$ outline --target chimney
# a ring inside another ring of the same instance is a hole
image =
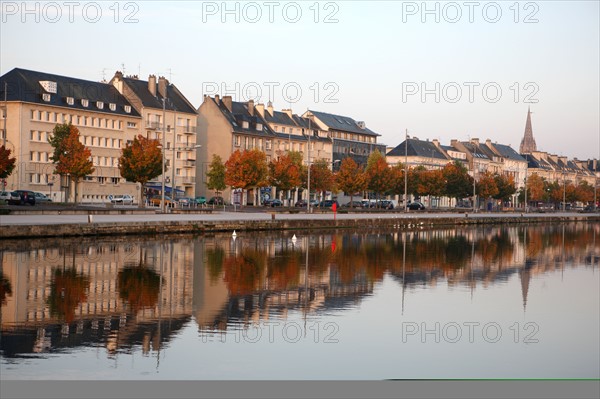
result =
[[[260,103],[258,104],[256,104],[256,109],[261,116],[262,117],[264,117],[264,104]]]
[[[230,112],[232,112],[232,97],[230,96],[223,96],[222,100],[224,105],[225,105]]]
[[[283,109],[282,111],[288,115],[292,120],[293,118],[293,114],[291,109]]]
[[[473,138],[469,141],[473,144],[478,146],[479,144],[479,139],[477,138]]]
[[[437,148],[441,147],[440,146],[438,139],[433,139],[432,142],[436,147]]]
[[[217,93],[215,96],[215,101],[217,105],[220,105],[220,97]]]
[[[154,75],[149,75],[148,82],[148,89],[155,98],[156,96],[156,76]]]
[[[164,98],[167,98],[167,87],[169,83],[167,79],[165,77],[161,76],[158,80],[158,91],[160,95]]]
[[[486,145],[489,147],[491,147],[492,143],[491,139],[486,139]]]
[[[124,78],[123,77],[123,73],[120,71],[116,71],[115,76],[115,78],[120,79]]]
[[[270,100],[267,104],[267,110],[272,117],[273,115],[273,106],[271,101]]]
[[[254,116],[254,102],[251,98],[249,101],[248,99],[247,105],[248,111],[251,116]]]

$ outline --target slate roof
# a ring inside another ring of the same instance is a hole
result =
[[[490,159],[478,146],[474,146],[472,143],[468,142],[463,142],[464,147],[476,158],[481,159]]]
[[[232,112],[227,108],[222,100],[217,104],[213,97],[209,97],[221,111],[224,116],[230,124],[234,132],[239,133],[274,137],[275,133],[268,125],[255,108],[253,116],[248,110],[246,103],[236,102],[232,101]],[[256,130],[256,126],[258,123],[262,124],[262,130]],[[247,129],[243,127],[243,121],[247,121],[249,125]]]
[[[553,168],[549,163],[542,159],[539,159],[530,154],[522,154],[523,157],[527,160],[528,164],[528,168],[533,168],[547,170],[553,170]]]
[[[408,147],[406,150],[408,156],[417,156],[427,158],[431,158],[447,160],[449,158],[435,146],[432,142],[408,138]],[[405,141],[404,141],[385,155],[389,156],[405,156]]]
[[[279,111],[274,111],[272,116],[266,109],[264,113],[264,118],[267,122],[275,124],[283,125],[292,126],[296,127],[296,123],[287,113]]]
[[[499,144],[493,144],[493,146],[498,152],[502,157],[516,161],[526,162],[526,159],[524,158],[516,151],[511,147],[507,145]]]
[[[144,107],[159,109],[163,109],[162,96],[158,90],[158,84],[157,82],[156,95],[155,97],[148,88],[148,81],[127,77],[122,77],[123,81],[127,84],[141,101]],[[166,110],[186,113],[197,114],[196,109],[191,104],[176,87],[176,86],[170,83],[167,86],[167,100],[165,106]]]
[[[358,126],[356,121],[352,118],[338,115],[330,114],[322,112],[309,110],[309,112],[315,116],[332,130],[336,130],[373,136],[381,136],[368,128],[362,129]]]
[[[4,100],[4,83],[7,82],[7,101],[20,101],[62,107],[79,110],[109,114],[140,117],[139,113],[132,107],[130,113],[125,112],[124,106],[131,105],[124,96],[120,94],[116,88],[110,84],[85,80],[47,73],[16,68],[3,75],[0,79],[0,98]],[[40,83],[40,81],[56,82],[56,93],[49,93]],[[50,101],[43,101],[42,94],[50,94]],[[86,99],[90,102],[87,108],[82,105],[81,99]],[[67,103],[67,97],[73,97],[74,101],[73,106]],[[95,104],[99,101],[104,103],[103,109],[99,109]],[[112,103],[117,105],[113,112],[108,105]]]

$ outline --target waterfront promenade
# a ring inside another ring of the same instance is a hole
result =
[[[434,212],[344,213],[310,213],[266,212],[262,211],[252,212],[247,209],[243,212],[220,211],[215,209],[212,213],[166,214],[155,213],[135,214],[122,214],[116,209],[104,214],[41,214],[37,213],[0,216],[0,239],[63,236],[181,233],[199,233],[231,231],[290,230],[344,228],[407,228],[457,225],[556,222],[585,221],[600,222],[600,215],[569,212],[545,213],[507,213],[503,212],[461,213]]]

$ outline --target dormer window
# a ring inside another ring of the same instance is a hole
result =
[[[256,130],[258,131],[262,131],[263,129],[263,125],[261,123],[257,123],[256,126]]]
[[[242,127],[244,128],[242,129],[248,129],[249,127],[249,122],[247,121],[243,121]]]
[[[66,101],[68,105],[74,105],[74,98],[72,97],[66,97]]]
[[[109,108],[111,111],[115,111],[116,109],[116,105],[115,103],[111,103],[109,104]]]
[[[42,94],[42,97],[43,101],[48,102],[51,100],[51,95],[49,93],[46,93]]]
[[[129,105],[125,105],[124,107],[124,111],[127,113],[131,113],[131,106]]]
[[[87,99],[81,99],[81,105],[84,107],[88,107],[89,105],[89,100]]]
[[[57,83],[53,81],[39,81],[40,85],[43,87],[46,92],[51,93],[57,93]]]
[[[98,101],[97,100],[96,105],[98,109],[103,109],[104,107],[104,103],[102,101]]]

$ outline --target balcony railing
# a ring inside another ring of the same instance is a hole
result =
[[[178,127],[183,131],[184,134],[195,134],[196,132],[196,126],[182,126]]]
[[[195,167],[196,163],[197,162],[193,159],[186,159],[188,160],[184,160],[184,162],[183,166],[186,167],[191,168]]]
[[[162,130],[162,123],[154,121],[146,121],[146,128],[149,129],[158,129]]]
[[[195,177],[186,176],[184,177],[180,177],[179,176],[178,181],[183,183],[185,185],[194,185],[195,183]]]

